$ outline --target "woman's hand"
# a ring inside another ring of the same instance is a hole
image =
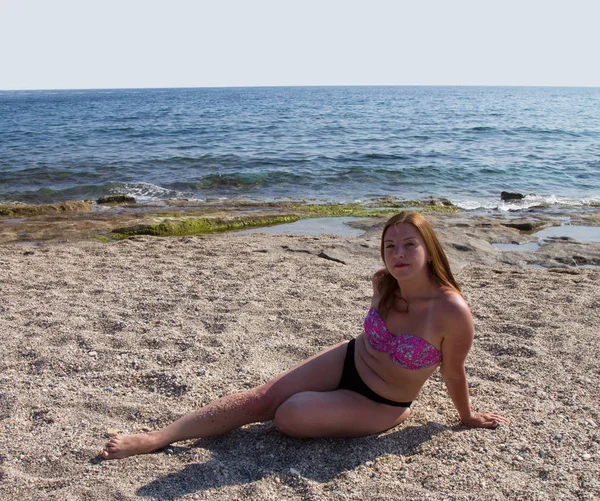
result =
[[[467,420],[462,421],[464,425],[473,428],[484,428],[495,429],[500,424],[510,425],[510,420],[504,417],[494,413],[488,412],[481,412],[479,413],[472,413],[471,417]]]

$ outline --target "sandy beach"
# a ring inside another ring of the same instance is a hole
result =
[[[600,243],[549,238],[537,253],[501,252],[491,242],[527,243],[533,238],[492,220],[442,215],[432,216],[475,320],[476,340],[466,363],[474,408],[505,414],[513,423],[493,431],[462,428],[438,372],[427,382],[406,423],[381,435],[349,440],[295,440],[282,435],[269,423],[250,425],[225,436],[178,443],[157,453],[115,461],[102,461],[98,456],[109,435],[153,430],[220,396],[259,385],[325,347],[359,335],[371,295],[370,277],[381,265],[378,251],[380,220],[369,221],[367,233],[361,237],[248,235],[236,234],[161,238],[141,235],[113,243],[74,238],[62,243],[51,239],[33,247],[5,239],[0,247],[0,338],[4,347],[0,365],[0,500],[172,500],[513,500],[598,499],[600,495],[600,270],[581,265],[600,265]]]

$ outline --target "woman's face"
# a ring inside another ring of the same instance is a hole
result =
[[[424,241],[418,230],[411,223],[398,223],[388,228],[385,233],[383,238],[384,254],[384,260],[387,270],[398,280],[406,280],[422,273],[427,273],[427,264],[430,256]]]

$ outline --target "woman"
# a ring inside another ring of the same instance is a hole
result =
[[[355,437],[381,432],[399,424],[409,417],[411,404],[426,381],[438,367],[462,422],[469,427],[495,428],[500,423],[509,424],[506,418],[490,412],[475,412],[471,409],[464,362],[473,342],[474,331],[471,313],[453,277],[445,254],[430,224],[419,213],[401,213],[391,218],[382,231],[381,255],[385,265],[373,278],[373,296],[362,334],[350,342],[344,341],[319,353],[264,385],[248,391],[223,397],[159,430],[145,434],[117,436],[106,443],[103,458],[115,459],[154,451],[177,441],[222,434],[249,423],[272,420],[280,431],[293,437]]]

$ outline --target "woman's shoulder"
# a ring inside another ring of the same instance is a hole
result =
[[[461,318],[470,320],[472,316],[469,306],[463,296],[457,291],[449,287],[445,287],[440,290],[438,297],[437,295],[436,308],[438,312],[446,317],[451,317],[456,320]]]

